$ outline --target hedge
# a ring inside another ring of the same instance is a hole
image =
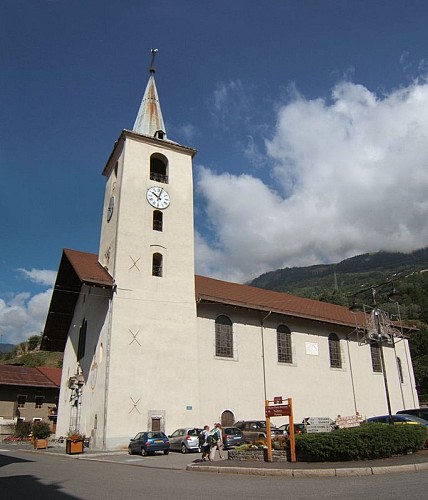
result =
[[[418,425],[391,425],[372,423],[353,428],[336,430],[329,433],[305,434],[296,435],[296,457],[298,461],[342,461],[386,458],[396,455],[403,455],[423,449],[428,436],[425,427]],[[289,442],[287,448],[289,453]]]

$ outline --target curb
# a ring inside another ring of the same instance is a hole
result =
[[[187,471],[198,472],[223,473],[248,475],[271,476],[278,476],[299,478],[318,477],[326,477],[363,476],[380,475],[409,472],[415,472],[428,470],[428,462],[424,463],[414,464],[380,467],[362,467],[322,469],[274,469],[239,467],[228,467],[204,466],[189,464],[186,468]]]

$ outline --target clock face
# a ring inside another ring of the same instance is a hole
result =
[[[108,207],[107,212],[107,221],[109,222],[111,219],[113,214],[114,208],[115,199],[114,196],[111,196]]]
[[[168,207],[170,203],[170,199],[169,195],[166,190],[161,187],[156,186],[148,189],[147,194],[147,199],[150,204],[154,207],[160,209],[164,209]]]

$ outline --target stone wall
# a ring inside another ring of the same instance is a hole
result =
[[[246,450],[229,450],[229,460],[240,461],[257,461],[261,462],[263,461],[267,461],[267,449],[250,449]],[[285,450],[272,450],[272,462],[287,462],[287,454]]]

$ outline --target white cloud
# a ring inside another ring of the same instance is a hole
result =
[[[28,293],[20,293],[10,297],[8,300],[0,299],[0,343],[8,343],[17,344],[24,341],[30,336],[40,334],[43,330],[48,308],[50,303],[52,292],[52,288],[33,296]]]
[[[43,269],[34,269],[28,270],[21,268],[17,270],[22,273],[24,277],[35,283],[46,286],[52,286],[54,285],[57,273],[54,271]]]
[[[340,83],[332,91],[330,101],[322,99],[308,100],[297,94],[278,110],[276,127],[272,138],[266,142],[266,154],[275,165],[272,171],[272,187],[267,186],[262,180],[248,175],[233,176],[226,174],[218,175],[209,169],[201,168],[197,180],[198,194],[206,199],[206,215],[215,237],[215,244],[205,242],[199,234],[197,241],[197,268],[200,273],[240,281],[254,277],[265,271],[282,267],[337,261],[359,253],[381,250],[408,251],[428,245],[428,84],[424,79],[379,97],[363,86],[347,82]],[[219,106],[225,100],[228,88],[216,95]]]

